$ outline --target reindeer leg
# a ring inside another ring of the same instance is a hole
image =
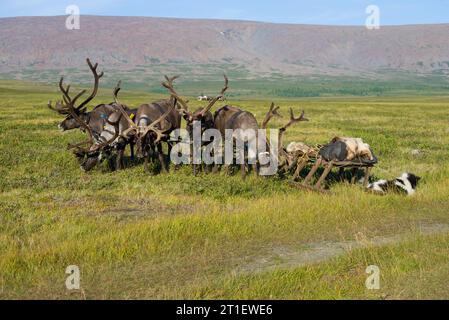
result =
[[[155,149],[154,145],[151,145],[148,149],[148,156],[151,163],[154,163],[155,157],[156,152]]]
[[[256,176],[254,177],[258,177],[259,172],[258,171],[258,166],[257,162],[256,162],[252,164],[253,174]]]
[[[190,160],[192,167],[192,172],[195,177],[197,174],[197,166],[198,165],[194,164],[194,146],[192,142],[190,145]]]
[[[220,168],[219,164],[214,161],[213,167],[212,169],[212,173],[217,174],[219,172]],[[222,155],[222,152],[221,153]]]
[[[108,162],[108,166],[109,170],[113,172],[114,171],[117,169],[114,161],[113,157],[110,155],[107,160]]]
[[[163,172],[168,173],[167,164],[166,166],[165,158],[163,152],[162,145],[160,142],[157,146],[157,153],[162,169]]]
[[[240,166],[242,179],[245,179],[246,177],[246,167],[245,163],[241,164]]]
[[[124,164],[123,160],[124,154],[124,150],[123,148],[119,148],[117,151],[116,168],[119,170],[123,170],[124,168]]]
[[[205,173],[208,174],[212,173],[213,171],[214,165],[212,164],[205,164]],[[212,151],[211,154],[211,156],[214,156],[214,151]]]
[[[145,156],[144,159],[144,169],[145,173],[149,173],[149,156]]]
[[[133,162],[135,160],[134,145],[136,145],[132,142],[129,143],[130,147],[130,157]]]
[[[167,142],[168,150],[167,162],[167,166],[169,167],[171,162],[171,158],[172,144],[169,142]]]

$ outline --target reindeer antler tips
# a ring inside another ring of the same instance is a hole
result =
[[[282,117],[282,115],[277,111],[281,108],[279,106],[275,108],[274,108],[273,112],[275,116]]]
[[[93,69],[94,69],[90,59],[88,58],[87,57],[86,61],[90,68]]]

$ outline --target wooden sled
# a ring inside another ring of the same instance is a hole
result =
[[[352,173],[351,179],[351,183],[355,185],[357,178],[357,170],[362,169],[366,170],[365,171],[363,183],[364,188],[368,185],[370,173],[377,161],[366,162],[358,159],[353,161],[335,161],[337,160],[327,161],[319,156],[316,158],[305,156],[306,157],[301,157],[295,162],[296,168],[290,183],[291,186],[300,189],[314,191],[322,193],[330,193],[330,191],[325,188],[325,180],[334,168],[338,168],[339,170],[340,179],[342,179],[346,169],[350,169]],[[310,163],[312,166],[309,172],[302,182],[297,181],[299,178],[301,173]],[[321,166],[323,168],[323,172],[315,183],[313,182],[313,178]]]

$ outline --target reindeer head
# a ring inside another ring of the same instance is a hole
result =
[[[67,106],[61,101],[57,101],[53,108],[52,103],[53,102],[49,101],[47,106],[52,110],[65,117],[65,119],[59,123],[58,127],[62,132],[79,128],[81,127],[80,123],[71,115],[69,111]],[[76,109],[73,111],[82,119],[87,122],[89,115],[86,108],[80,110]]]

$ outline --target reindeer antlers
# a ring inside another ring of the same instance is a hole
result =
[[[173,103],[164,114],[160,116],[157,120],[152,123],[144,128],[139,128],[129,116],[127,112],[123,109],[123,105],[119,101],[117,96],[119,91],[121,90],[121,81],[119,81],[113,91],[115,101],[119,110],[124,118],[128,121],[130,127],[121,134],[126,137],[132,132],[142,138],[150,131],[152,131],[158,136],[154,143],[158,143],[164,136],[164,130],[159,130],[157,127],[158,124],[165,120],[165,119],[172,111],[176,107],[178,103],[177,97],[175,95]],[[177,94],[176,93],[173,88],[173,82],[178,76],[170,78],[166,76],[167,82],[162,84],[170,90],[173,90],[173,95]]]
[[[305,114],[304,109],[301,114],[298,118],[295,118],[294,113],[292,108],[290,108],[290,121],[285,125],[281,128],[280,127],[280,131],[284,131],[293,124],[298,122],[305,121],[309,121],[306,117],[305,119]]]
[[[99,75],[97,71],[98,65],[96,62],[93,66],[89,58],[87,58],[86,61],[94,76],[94,88],[90,96],[82,103],[80,105],[76,110],[80,110],[85,106],[96,96],[98,89],[99,83],[99,79],[103,77],[104,73],[105,72],[101,72]]]
[[[118,98],[118,93],[119,93],[121,89],[121,85],[122,81],[120,80],[119,80],[116,86],[113,90],[113,95],[115,103],[118,109],[121,113],[124,118],[128,123],[129,124],[129,128],[122,133],[123,136],[128,137],[128,134],[133,131],[137,133],[139,129],[138,127],[130,117],[126,111],[124,109]]]
[[[276,108],[274,102],[272,102],[271,106],[264,119],[262,125],[262,129],[266,129],[269,122],[274,116],[281,117],[282,117],[278,112],[278,111],[280,107],[278,105]]]
[[[157,125],[166,119],[169,114],[173,111],[177,104],[177,101],[175,97],[174,102],[174,103],[173,103],[164,114],[159,117],[159,118],[149,125],[145,127],[145,128],[141,133],[140,131],[140,136],[143,137],[150,131],[153,131],[157,136],[156,140],[153,142],[156,144],[160,141],[161,141],[165,134],[167,130],[163,130],[162,125],[160,130],[157,127]]]
[[[119,80],[116,86],[113,90],[113,94],[114,100],[116,104],[121,105],[121,104],[118,99],[118,93],[120,92],[121,88],[121,80]]]
[[[283,140],[284,134],[288,127],[289,127],[295,123],[301,122],[304,121],[309,121],[306,117],[305,119],[305,114],[304,109],[301,114],[298,118],[295,118],[294,113],[292,108],[290,108],[290,119],[288,123],[281,128],[279,130],[279,136],[278,145],[280,150],[282,150],[283,146]]]
[[[48,101],[47,106],[50,109],[62,115],[66,115],[69,114],[68,108],[67,107],[63,105],[61,101],[57,101],[54,108],[52,105],[52,101]]]
[[[199,114],[199,115],[203,117],[212,107],[216,102],[222,98],[229,87],[228,86],[229,82],[228,77],[224,74],[225,85],[218,96],[213,99],[209,104],[209,105],[204,108]]]
[[[179,79],[179,75],[169,78],[169,77],[165,75],[166,82],[162,82],[162,86],[163,86],[167,89],[168,89],[172,97],[174,97],[181,105],[181,112],[185,114],[190,115],[190,114],[187,102],[181,98],[174,88],[173,83],[178,77]]]
[[[170,93],[181,105],[181,112],[189,116],[192,116],[192,114],[189,110],[187,102],[181,98],[174,88],[173,83],[175,79],[180,78],[177,76],[170,78],[167,76],[165,76],[166,81],[161,84],[168,89]],[[229,81],[226,75],[224,75],[225,85],[218,96],[211,101],[207,106],[196,114],[202,117],[212,108],[215,103],[223,97],[228,88]]]
[[[92,145],[95,139],[91,128],[79,115],[80,111],[96,96],[98,89],[99,79],[104,75],[102,71],[99,75],[97,71],[98,63],[93,66],[89,59],[86,59],[88,65],[92,72],[94,76],[94,88],[90,96],[77,107],[75,106],[76,102],[80,97],[86,93],[86,90],[83,90],[77,94],[74,98],[71,98],[69,93],[70,89],[70,85],[64,88],[64,79],[62,76],[59,82],[59,88],[63,95],[63,99],[66,106],[67,112],[85,129],[89,136],[88,140],[74,145],[69,145],[69,149],[78,148],[83,145]]]

